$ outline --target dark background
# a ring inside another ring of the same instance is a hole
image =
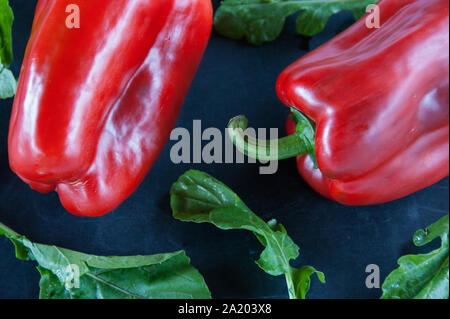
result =
[[[37,242],[56,245],[88,253],[103,255],[151,254],[184,249],[204,277],[214,298],[287,298],[284,278],[267,275],[254,263],[262,248],[253,235],[245,231],[222,231],[209,224],[182,223],[171,216],[168,192],[172,183],[190,167],[208,172],[228,185],[239,194],[249,207],[265,219],[276,218],[285,225],[290,235],[301,248],[299,264],[312,265],[326,274],[327,282],[324,286],[314,278],[308,298],[379,298],[381,289],[368,289],[365,285],[365,266],[373,263],[380,266],[382,281],[396,266],[396,261],[401,255],[423,251],[412,244],[412,236],[416,230],[427,226],[447,213],[449,205],[448,178],[426,189],[402,199],[382,205],[367,207],[346,207],[323,198],[314,192],[297,174],[294,158],[281,162],[276,175],[259,175],[257,164],[207,164],[177,165],[171,163],[169,156],[170,148],[175,142],[169,141],[150,172],[137,191],[116,210],[104,217],[92,219],[72,216],[62,208],[56,193],[42,194],[33,191],[10,171],[8,163],[7,138],[12,99],[0,102],[0,221]],[[275,86],[277,75],[289,64],[348,27],[354,20],[349,12],[341,12],[331,18],[325,30],[311,39],[295,35],[294,19],[290,19],[282,36],[274,42],[258,47],[223,38],[213,33],[205,55],[178,119],[177,126],[192,130],[192,119],[202,119],[202,128],[213,127],[224,128],[230,117],[246,113],[252,127],[278,127],[282,133],[288,110],[276,97]],[[0,298],[37,298],[39,276],[34,263],[16,260],[11,242],[0,237]],[[11,67],[17,77],[31,27],[36,0],[12,0],[11,5],[15,15],[13,35],[15,60]],[[435,247],[440,243],[434,242],[430,246]]]

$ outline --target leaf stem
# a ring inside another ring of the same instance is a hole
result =
[[[292,299],[298,299],[295,292],[295,286],[293,281],[292,274],[291,270],[290,269],[288,273],[285,273],[286,280],[288,292],[289,294],[289,298]]]
[[[14,236],[18,236],[20,237],[21,235],[14,231],[12,229],[0,222],[0,236],[2,232],[3,231],[6,235]]]
[[[133,298],[142,299],[147,299],[147,297],[135,294],[134,294],[119,287],[91,273],[86,273],[86,275],[97,281],[98,281],[107,286],[120,292],[125,295],[129,296]]]

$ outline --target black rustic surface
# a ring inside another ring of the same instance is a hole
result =
[[[449,204],[448,178],[428,188],[402,199],[387,204],[369,207],[346,207],[323,198],[317,194],[298,176],[293,158],[282,162],[276,175],[259,175],[257,164],[207,164],[177,165],[171,163],[169,156],[170,148],[175,142],[169,141],[150,172],[136,192],[117,209],[104,217],[92,219],[71,216],[60,204],[56,193],[42,194],[33,191],[10,171],[8,163],[7,138],[12,99],[0,102],[0,221],[37,242],[51,244],[98,255],[120,255],[151,254],[185,249],[193,264],[204,276],[214,298],[287,298],[284,278],[267,275],[254,263],[262,248],[251,233],[243,231],[222,231],[209,224],[182,223],[171,216],[168,192],[172,183],[189,168],[204,170],[224,182],[237,192],[252,210],[265,219],[276,218],[285,225],[290,235],[301,248],[301,263],[315,266],[326,274],[327,282],[324,286],[314,278],[309,298],[379,298],[381,289],[368,289],[365,285],[365,267],[369,264],[380,265],[382,279],[396,267],[396,260],[400,255],[422,251],[412,245],[411,237],[416,230],[426,226],[447,213]],[[343,30],[353,22],[351,14],[343,12],[331,18],[324,32],[310,39],[296,36],[292,18],[281,37],[273,42],[257,48],[213,34],[205,55],[178,119],[177,126],[192,129],[192,119],[201,119],[203,128],[212,127],[224,128],[229,118],[239,114],[247,114],[253,127],[277,127],[284,132],[284,124],[288,111],[277,98],[274,87],[277,76],[287,65]],[[39,275],[33,263],[15,259],[12,245],[6,238],[0,238],[0,298],[37,298]],[[12,69],[18,76],[33,16],[35,0],[13,0],[11,4],[15,14],[13,37],[15,58]]]

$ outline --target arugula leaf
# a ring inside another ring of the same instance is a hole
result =
[[[420,230],[415,233],[413,240],[416,246],[422,246],[439,237],[441,238],[441,247],[427,254],[411,255],[402,256],[398,261],[400,267],[395,270],[387,277],[382,286],[383,294],[381,298],[386,299],[449,299],[449,216],[448,214],[424,230]]]
[[[17,85],[16,79],[11,71],[2,65],[0,60],[0,99],[6,99],[14,96],[16,91]]]
[[[190,265],[190,259],[186,256],[184,251],[147,256],[107,257],[91,255],[53,246],[34,243],[0,223],[0,235],[4,235],[12,241],[16,250],[16,257],[22,260],[32,260],[38,263],[38,269],[41,275],[40,286],[40,298],[73,299],[135,299],[148,298],[167,299],[210,298],[211,296],[202,276],[195,268]],[[80,281],[76,284],[71,280],[77,280],[77,275]]]
[[[13,19],[13,13],[11,9],[8,4],[8,0],[0,0],[0,99],[4,99],[9,98],[14,96],[16,91],[16,81],[11,71],[6,68],[11,63],[13,58],[12,45],[12,40],[11,35]]]
[[[0,60],[4,64],[9,65],[12,61],[13,57],[12,46],[12,35],[11,37],[13,18],[13,13],[8,3],[8,0],[0,0]]]
[[[363,16],[368,5],[376,3],[379,0],[224,0],[216,12],[214,20],[215,30],[222,35],[234,39],[240,39],[245,37],[249,43],[256,45],[271,41],[278,37],[284,26],[286,17],[287,17],[301,10],[296,23],[298,33],[307,36],[311,36],[319,32],[324,28],[329,17],[338,12],[344,10],[351,10],[356,20]]]
[[[174,217],[179,220],[199,223],[208,222],[224,230],[235,229],[243,229],[252,231],[265,248],[256,262],[259,267],[269,274],[274,276],[285,275],[290,299],[304,299],[310,287],[310,278],[315,272],[321,282],[325,283],[324,274],[309,266],[296,269],[290,266],[290,261],[296,259],[299,255],[299,248],[291,239],[282,225],[273,220],[266,223],[250,210],[238,196],[224,184],[207,174],[196,170],[189,170],[174,183],[171,189],[171,205]]]

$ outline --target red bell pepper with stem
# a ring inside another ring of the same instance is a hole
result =
[[[276,88],[281,101],[293,109],[293,121],[289,119],[287,125],[289,136],[278,140],[278,153],[271,157],[265,154],[271,149],[254,140],[247,141],[239,130],[231,131],[236,145],[251,156],[266,159],[279,159],[297,156],[297,166],[302,177],[317,191],[324,196],[347,205],[365,205],[382,203],[400,198],[437,182],[449,174],[449,4],[447,0],[382,0],[378,2],[381,22],[380,28],[368,29],[365,16],[344,32],[291,65],[279,77]],[[245,129],[248,123],[243,116],[231,120],[230,127]]]
[[[74,214],[84,216],[99,216],[114,209],[133,192],[144,178],[166,142],[202,56],[212,28],[212,6],[210,0],[168,0],[160,1],[138,0],[117,1],[105,0],[39,0],[37,7],[30,40],[27,47],[11,118],[9,136],[9,156],[11,169],[34,189],[42,192],[57,191],[64,207]],[[71,29],[66,26],[66,7],[71,4],[79,5],[80,27]]]

